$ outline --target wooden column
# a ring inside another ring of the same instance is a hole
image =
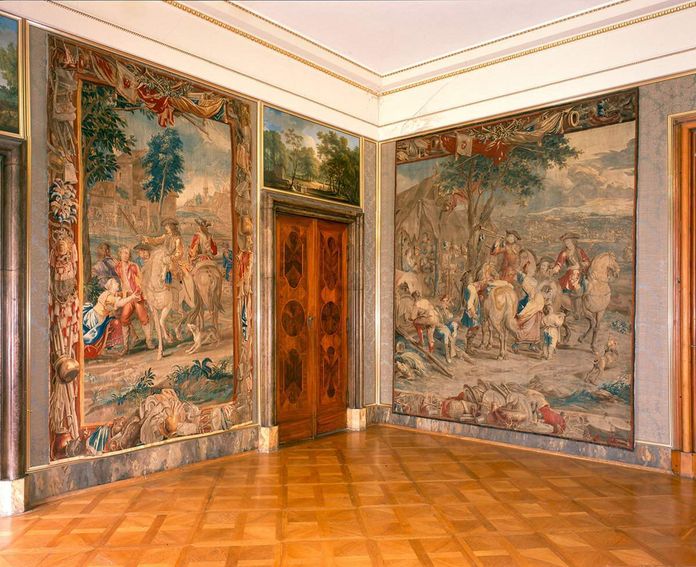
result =
[[[673,472],[683,476],[696,477],[696,376],[694,358],[696,351],[696,123],[696,113],[673,121],[673,162],[675,246],[674,252],[675,280],[674,357],[675,423],[674,432],[675,442],[672,457]]]

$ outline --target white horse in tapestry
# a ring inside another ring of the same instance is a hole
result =
[[[158,246],[152,250],[150,258],[145,261],[142,272],[142,287],[145,300],[153,315],[158,340],[157,359],[161,359],[163,355],[163,342],[174,342],[166,326],[167,317],[173,313],[178,314],[180,318],[175,328],[175,334],[178,339],[182,338],[182,326],[187,318],[182,305],[187,304],[192,310],[195,305],[195,290],[191,293],[187,292],[187,286],[171,286],[166,283],[166,275],[170,268],[169,255],[164,247]]]

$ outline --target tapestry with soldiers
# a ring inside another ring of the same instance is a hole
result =
[[[226,430],[252,419],[253,300],[252,121],[248,103],[159,70],[57,37],[49,37],[48,125],[51,375],[49,417],[52,460],[114,452],[179,437]]]
[[[633,448],[633,391],[635,235],[635,193],[638,93],[633,90],[399,141],[396,145],[394,412],[559,437],[625,448]]]

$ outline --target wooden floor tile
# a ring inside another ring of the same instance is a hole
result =
[[[660,474],[382,426],[357,433],[342,433],[282,448],[273,454],[250,453],[152,475],[139,480],[92,489],[53,500],[20,517],[0,519],[0,567],[46,565],[87,566],[273,566],[277,565],[396,566],[533,566],[580,567],[666,565],[696,565],[696,482]]]

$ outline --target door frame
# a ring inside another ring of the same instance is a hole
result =
[[[348,409],[363,408],[364,393],[363,366],[364,351],[362,326],[364,306],[364,278],[362,262],[364,250],[364,213],[360,208],[305,197],[300,195],[265,189],[261,195],[260,222],[261,229],[260,246],[260,285],[258,317],[259,339],[258,375],[259,407],[259,424],[263,427],[277,426],[276,405],[275,313],[276,215],[287,214],[338,222],[348,225],[347,260],[348,283],[348,388],[347,403]]]
[[[696,217],[696,159],[694,155],[684,156],[685,149],[696,152],[696,141],[693,136],[696,131],[696,111],[669,116],[669,162],[673,201],[673,329],[672,352],[673,425],[672,468],[676,474],[696,478],[696,269],[696,227],[694,221]]]

